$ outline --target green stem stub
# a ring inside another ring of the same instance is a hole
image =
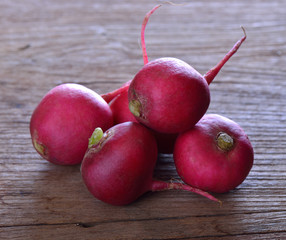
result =
[[[99,142],[103,136],[103,130],[99,127],[97,128],[96,128],[89,139],[88,149],[89,148],[93,147],[91,146],[98,144],[96,143],[100,143]]]
[[[232,149],[234,145],[234,141],[232,137],[226,133],[224,132],[220,132],[217,137],[217,142],[218,146],[221,150],[226,152],[231,150]]]
[[[136,100],[131,100],[129,104],[129,108],[132,114],[137,117],[140,117],[141,111],[141,105],[140,101]]]
[[[45,158],[47,154],[46,149],[46,148],[43,144],[39,143],[36,139],[33,139],[33,143],[35,148],[39,154]]]

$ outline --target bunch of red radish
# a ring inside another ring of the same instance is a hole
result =
[[[244,35],[218,64],[203,76],[188,64],[176,58],[161,58],[148,62],[144,37],[145,28],[151,15],[160,5],[158,5],[146,14],[142,26],[141,36],[144,64],[143,68],[135,75],[134,79],[113,92],[101,95],[79,84],[62,84],[52,89],[46,94],[32,114],[30,125],[30,131],[34,147],[42,157],[53,163],[63,165],[81,164],[81,172],[84,183],[90,192],[98,199],[104,202],[115,205],[124,205],[132,203],[147,191],[157,191],[171,189],[180,189],[190,191],[206,197],[212,200],[221,202],[207,192],[220,193],[227,192],[235,188],[245,180],[253,164],[254,155],[252,146],[246,134],[238,124],[228,118],[215,114],[206,114],[210,101],[209,85],[226,62],[235,53],[246,38],[244,29]],[[184,182],[167,182],[153,179],[153,174],[156,162],[158,158],[158,153],[166,153],[173,154],[174,161],[178,174]]]

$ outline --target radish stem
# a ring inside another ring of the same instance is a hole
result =
[[[92,135],[89,139],[88,149],[89,148],[90,148],[94,145],[95,145],[100,141],[103,136],[103,130],[99,127],[97,128],[96,128],[92,134]]]
[[[220,149],[225,152],[226,152],[230,151],[233,147],[234,145],[234,141],[232,137],[226,133],[222,132],[221,131],[218,135],[217,140],[217,144],[219,148]]]
[[[129,104],[129,109],[134,116],[139,117],[140,117],[141,109],[141,105],[140,101],[136,100],[131,100]]]

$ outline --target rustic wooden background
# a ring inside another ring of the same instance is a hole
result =
[[[244,26],[247,32],[247,39],[235,56],[227,63],[210,87],[212,101],[208,112],[221,114],[238,122],[249,136],[255,151],[254,166],[246,180],[235,190],[227,194],[215,194],[223,203],[221,208],[215,203],[194,194],[178,191],[148,193],[130,206],[116,207],[105,204],[92,197],[83,185],[79,171],[79,166],[67,167],[53,165],[41,158],[32,147],[29,131],[29,123],[32,112],[47,91],[59,84],[69,82],[80,83],[100,93],[115,89],[134,76],[143,64],[139,41],[141,25],[144,15],[159,1],[73,0],[0,0],[0,235],[0,239],[187,239],[286,239],[286,48],[286,0],[265,1],[261,0],[235,1],[220,0],[212,1],[184,1],[184,6],[164,5],[152,16],[146,31],[147,50],[150,60],[165,56],[177,57],[191,64],[202,74],[215,65],[243,34],[240,25]],[[167,180],[177,177],[171,156],[163,155],[154,176]]]

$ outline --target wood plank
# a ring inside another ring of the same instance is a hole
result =
[[[177,218],[163,218],[135,220],[122,220],[120,225],[117,221],[94,222],[82,223],[67,223],[48,225],[39,224],[27,226],[16,226],[8,228],[10,239],[21,239],[29,237],[31,239],[49,239],[53,238],[60,239],[72,239],[76,238],[87,239],[137,239],[140,231],[140,239],[191,239],[195,238],[206,239],[215,239],[221,237],[229,237],[229,239],[237,239],[242,237],[245,239],[252,239],[253,235],[257,240],[259,235],[263,239],[268,239],[275,236],[281,239],[286,236],[285,228],[285,224],[281,226],[281,220],[285,219],[285,213],[267,212],[269,213],[255,213],[244,215],[242,214],[223,216],[220,219],[215,216],[185,217]],[[269,225],[264,219],[272,219],[271,231],[269,233]],[[247,220],[250,216],[254,221],[250,222]],[[27,234],[27,228],[31,229]],[[162,230],[159,233],[158,229]]]

